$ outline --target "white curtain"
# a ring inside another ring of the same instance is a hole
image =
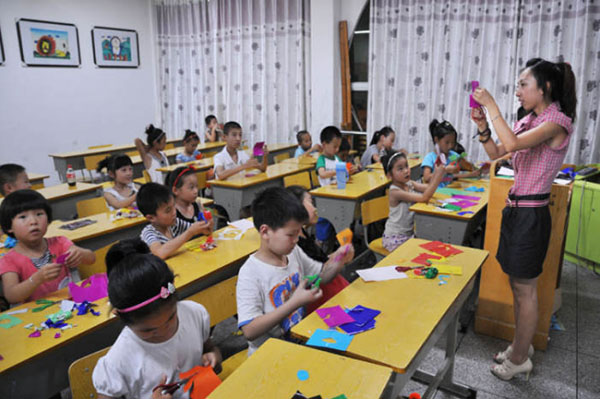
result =
[[[205,129],[204,116],[215,114],[221,123],[233,120],[242,125],[245,140],[250,144],[258,141],[275,142],[295,142],[295,133],[309,125],[310,101],[310,45],[309,0],[280,1],[276,0],[155,0],[157,24],[158,46],[158,68],[162,123],[168,134],[173,137],[182,136],[187,128],[203,133]]]
[[[543,57],[555,61],[562,57],[573,66],[578,82],[578,117],[575,136],[570,147],[567,161],[573,162],[590,162],[598,159],[598,125],[596,121],[599,102],[600,22],[598,18],[600,8],[583,2],[488,0],[473,1],[457,0],[416,1],[412,0],[371,0],[371,7],[368,125],[369,136],[384,125],[390,125],[397,131],[396,146],[423,153],[431,151],[433,146],[428,127],[432,118],[449,120],[459,133],[458,141],[466,148],[470,160],[484,160],[487,156],[479,143],[471,138],[476,130],[470,119],[469,97],[472,80],[477,80],[493,94],[510,125],[516,118],[515,84],[519,71],[530,57]]]

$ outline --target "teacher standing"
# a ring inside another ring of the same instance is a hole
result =
[[[503,211],[499,245],[496,257],[504,272],[508,275],[514,301],[515,334],[512,342],[505,351],[497,353],[493,358],[498,364],[492,367],[492,373],[503,380],[511,380],[516,374],[525,373],[527,378],[533,367],[530,358],[533,354],[532,342],[538,321],[537,283],[548,247],[551,228],[551,219],[548,205],[552,183],[565,158],[576,115],[575,77],[568,63],[553,63],[536,57],[528,61],[518,80],[516,95],[527,115],[515,123],[513,130],[504,119],[494,99],[486,89],[478,88],[473,95],[474,99],[486,109],[500,143],[495,143],[491,138],[490,127],[481,108],[474,108],[471,113],[472,120],[477,124],[480,142],[491,159],[496,159],[511,152],[514,171],[514,184],[510,191]]]

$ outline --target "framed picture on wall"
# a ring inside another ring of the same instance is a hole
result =
[[[22,18],[16,22],[22,62],[28,66],[43,66],[76,67],[80,66],[80,53],[77,27],[73,24],[46,21],[27,19]]]
[[[136,68],[139,66],[139,55],[138,36],[135,30],[122,29],[96,26],[91,30],[94,59],[95,64],[99,67]]]
[[[0,32],[0,65],[4,64],[5,58],[3,46],[1,31]]]

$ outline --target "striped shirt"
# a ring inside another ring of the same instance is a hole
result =
[[[515,175],[515,182],[509,193],[516,196],[544,194],[550,193],[552,183],[564,160],[573,128],[571,119],[562,112],[557,101],[548,106],[539,116],[531,113],[515,123],[514,133],[518,135],[535,128],[545,122],[551,122],[562,126],[568,134],[558,148],[551,148],[547,142],[542,142],[534,147],[516,151],[513,156],[513,164]]]
[[[142,231],[140,237],[149,247],[152,243],[157,242],[163,244],[169,241],[170,239],[156,228],[153,224],[148,224]],[[187,230],[192,224],[178,218],[177,217],[174,225],[170,227],[173,238],[177,237]]]

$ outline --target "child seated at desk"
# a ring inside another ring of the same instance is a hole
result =
[[[320,152],[322,149],[318,143],[314,145],[312,143],[312,138],[309,132],[305,130],[300,130],[296,135],[298,146],[296,149],[294,156],[296,158],[303,155],[309,156],[312,152],[316,151]]]
[[[424,157],[421,166],[423,178],[423,183],[427,183],[431,180],[434,164],[440,154],[444,154],[446,175],[438,187],[444,187],[451,183],[454,177],[458,178],[471,177],[480,177],[481,171],[477,169],[473,171],[459,174],[460,171],[459,162],[460,155],[452,150],[456,145],[457,133],[454,127],[447,121],[439,122],[434,118],[429,126],[430,133],[435,146],[436,150],[429,153]]]
[[[136,197],[139,187],[133,180],[133,164],[131,158],[124,154],[116,154],[107,157],[98,163],[97,168],[98,173],[106,167],[109,176],[114,182],[113,187],[104,190],[104,197],[108,207],[111,211],[136,205]]]
[[[242,128],[237,122],[231,121],[225,124],[223,132],[223,137],[226,145],[219,153],[214,156],[214,165],[215,177],[219,180],[224,180],[244,170],[256,168],[264,172],[267,166],[268,150],[264,147],[264,152],[263,159],[261,163],[255,158],[248,155],[245,151],[240,148],[242,137]]]
[[[150,124],[146,129],[147,141],[147,145],[144,144],[141,139],[137,138],[134,141],[137,149],[141,157],[144,167],[147,171],[152,182],[163,184],[162,177],[162,173],[155,169],[168,166],[169,162],[168,159],[163,151],[166,145],[166,135],[164,131]]]
[[[352,245],[342,246],[325,265],[308,257],[296,244],[303,225],[308,219],[308,214],[302,203],[283,187],[270,187],[259,193],[252,203],[253,222],[259,233],[261,242],[259,250],[246,261],[239,271],[236,291],[238,318],[238,325],[249,342],[249,356],[264,342],[270,337],[281,337],[286,335],[292,326],[298,323],[304,315],[304,306],[316,300],[322,296],[321,288],[309,286],[306,276],[319,274],[324,284],[332,280],[353,257],[354,251]]]
[[[24,167],[17,164],[4,164],[0,166],[0,192],[4,197],[17,190],[26,189],[31,188],[31,184],[29,181],[28,176]]]
[[[222,137],[220,137],[223,133],[223,125],[219,124],[217,119],[215,115],[209,115],[205,117],[206,130],[205,133],[205,142],[213,142],[220,141]]]
[[[52,211],[46,199],[36,191],[30,190],[18,190],[8,195],[0,206],[0,224],[3,231],[17,240],[16,246],[0,258],[0,273],[4,295],[10,303],[17,303],[39,299],[59,289],[66,287],[71,280],[70,269],[77,267],[82,264],[89,265],[95,261],[95,255],[92,251],[78,247],[65,237],[61,236],[44,238],[48,225],[52,220]],[[62,255],[66,255],[65,261],[57,264],[56,259]]]
[[[150,223],[141,231],[141,238],[149,247],[152,253],[162,259],[166,259],[174,253],[186,242],[195,236],[203,233],[209,235],[212,231],[212,219],[209,223],[205,221],[190,223],[176,217],[176,208],[172,192],[166,186],[155,183],[147,183],[142,186],[138,192],[137,199],[138,208]]]
[[[327,126],[321,131],[320,138],[322,146],[322,153],[319,157],[316,164],[316,169],[320,185],[325,186],[336,182],[336,163],[342,161],[337,155],[341,144],[342,138],[340,130],[334,126]],[[353,167],[350,172],[350,174],[356,173],[357,169]]]
[[[184,151],[176,156],[176,163],[184,163],[194,161],[201,158],[201,153],[197,148],[200,141],[198,135],[194,132],[188,129],[187,129],[183,138]]]
[[[106,355],[98,360],[92,375],[93,385],[100,398],[181,398],[188,397],[181,386],[173,395],[161,393],[161,389],[153,389],[159,385],[179,381],[179,374],[190,370],[196,366],[218,367],[222,360],[220,352],[210,339],[210,318],[206,309],[200,304],[190,301],[178,301],[174,283],[174,273],[163,260],[151,254],[147,246],[137,238],[116,243],[107,253],[106,265],[109,278],[108,295],[116,314],[125,325],[115,342]]]
[[[204,211],[197,202],[198,194],[198,181],[197,172],[192,165],[185,167],[180,167],[170,172],[166,180],[167,187],[170,187],[175,198],[175,205],[177,218],[185,221],[191,223],[202,220],[204,216],[199,216],[201,211]]]
[[[383,156],[392,152],[392,147],[395,140],[395,132],[391,127],[387,126],[375,132],[369,145],[361,157],[361,165],[364,169],[369,165],[379,162]]]
[[[386,222],[382,239],[382,243],[385,249],[391,252],[406,241],[414,236],[414,212],[409,210],[410,206],[416,202],[427,202],[432,196],[437,188],[443,177],[445,169],[440,165],[436,166],[429,184],[423,184],[410,180],[410,176],[411,172],[406,155],[401,152],[396,152],[389,156],[387,155],[383,156],[381,160],[386,175],[391,181],[391,185],[389,191],[389,216]]]

